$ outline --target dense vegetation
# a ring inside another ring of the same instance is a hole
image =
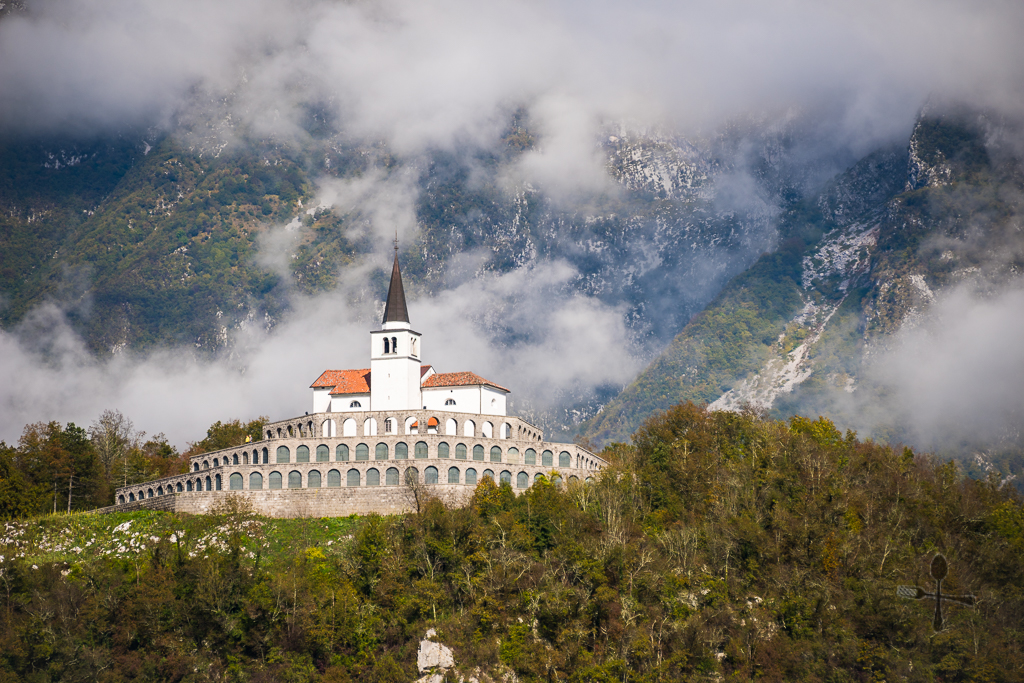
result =
[[[693,680],[840,681],[1014,681],[1024,676],[1024,507],[1018,494],[993,482],[965,479],[952,464],[841,433],[826,419],[775,421],[752,414],[709,413],[694,404],[681,404],[647,422],[629,445],[615,444],[604,452],[614,463],[596,483],[562,489],[542,481],[520,496],[485,479],[466,508],[452,509],[432,499],[407,516],[353,520],[263,520],[235,504],[208,518],[145,513],[126,516],[55,516],[8,522],[3,540],[0,680],[403,681],[414,679],[417,642],[431,626],[453,650],[460,673],[496,679],[514,673],[518,680],[625,681]],[[942,590],[978,596],[975,608],[949,606],[945,630],[933,633],[931,603],[896,599],[897,584],[929,586],[928,567],[935,552],[944,552],[952,568]]]
[[[63,427],[57,422],[28,424],[15,447],[0,441],[0,520],[63,510],[67,513],[111,505],[116,487],[188,471],[189,455],[240,445],[249,437],[259,440],[266,417],[260,417],[245,423],[239,420],[216,422],[207,430],[206,436],[179,454],[162,433],[147,439],[144,433],[135,431],[132,422],[119,412],[107,410],[87,430],[70,423]]]

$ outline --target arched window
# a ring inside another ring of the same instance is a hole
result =
[[[536,473],[534,477],[534,482],[535,484],[543,480],[544,480],[544,475],[541,473]]]
[[[424,459],[428,458],[428,447],[426,442],[420,441],[415,444],[414,451],[414,455],[416,459]]]
[[[438,445],[438,458],[449,458],[450,454],[450,448],[448,443],[444,442],[440,442]]]
[[[216,490],[220,491],[221,489],[222,491],[222,475],[218,473],[215,477]]]
[[[509,484],[511,487],[511,483],[512,477],[511,472],[505,470],[500,473],[500,484]]]
[[[329,488],[340,487],[341,483],[341,474],[339,470],[335,469],[331,469],[328,473],[327,478],[327,485]]]
[[[214,458],[213,463],[213,467],[215,468],[219,467],[219,460],[218,458]]]
[[[560,487],[562,484],[562,477],[558,474],[554,474],[551,479],[551,483],[557,487]]]
[[[282,488],[282,477],[281,473],[276,471],[269,474],[269,484],[268,488],[272,490],[277,490]]]
[[[302,474],[298,471],[294,471],[289,472],[288,479],[288,488],[293,489],[302,488]]]
[[[343,436],[356,436],[356,421],[352,418],[347,418],[343,423]],[[359,402],[354,402],[357,404]]]
[[[276,453],[276,463],[290,463],[290,452],[287,447],[282,445],[277,448]]]
[[[363,431],[363,436],[373,436],[377,434],[377,423],[375,419],[371,417],[364,420]]]
[[[118,498],[118,505],[124,505],[125,503],[125,499],[123,495],[119,495]]]
[[[570,454],[566,451],[562,451],[559,455],[559,467],[570,467],[570,460],[571,462]]]
[[[483,472],[483,478],[490,478],[493,482],[494,478],[494,472],[490,469],[485,469]]]
[[[210,467],[209,461],[204,461],[203,464],[203,469],[209,469]]]
[[[397,353],[397,338],[392,336],[391,341],[391,345],[392,353]]]
[[[366,486],[376,486],[380,485],[380,474],[378,470],[374,468],[372,468],[367,471],[366,476]]]
[[[588,477],[585,479],[585,483],[588,484],[592,484],[594,480],[593,477]]]
[[[455,419],[450,418],[446,420],[445,427],[445,434],[453,436],[458,434],[457,423]]]
[[[490,421],[485,421],[482,426],[482,434],[484,438],[493,438],[493,425]]]
[[[529,475],[525,472],[519,472],[517,475],[517,488],[524,489],[529,487]]]
[[[446,406],[454,406],[456,405],[456,401],[452,398],[447,398],[444,404]]]
[[[385,475],[385,485],[390,486],[397,486],[399,482],[399,473],[397,468],[391,467],[386,470]]]
[[[500,438],[507,439],[511,437],[511,426],[507,423],[502,423],[500,430]]]
[[[164,495],[163,487],[161,486],[159,486],[157,490],[157,495],[158,497]]]
[[[199,492],[203,491],[203,488],[202,479],[197,479],[195,483],[195,489],[198,493]],[[140,493],[140,499],[141,497],[141,491]]]
[[[131,502],[135,502],[135,497],[134,493],[130,492],[129,495],[128,501]]]
[[[364,461],[368,460],[369,454],[369,450],[368,445],[364,443],[361,443],[356,446],[356,453],[355,457],[356,461]]]
[[[316,470],[311,470],[307,476],[307,488],[321,488],[321,473]]]
[[[448,471],[448,484],[456,484],[460,483],[460,470],[456,467],[450,467]]]
[[[273,433],[271,430],[267,430],[266,434],[266,438],[269,439],[273,438]]]
[[[477,485],[477,472],[474,468],[470,468],[466,470],[465,479],[465,485]]]
[[[375,450],[375,460],[388,460],[389,452],[388,446],[385,442],[381,442],[376,445]]]
[[[474,421],[470,420],[465,420],[463,427],[463,432],[464,436],[471,437],[475,436],[475,425]]]
[[[177,482],[176,487],[175,485],[176,492],[183,492],[183,486],[181,482]]]
[[[154,493],[153,489],[148,489],[146,493],[146,497],[149,498],[150,498],[154,497]]]
[[[347,486],[352,487],[356,487],[360,486],[360,474],[359,470],[352,468],[347,473]]]
[[[239,461],[238,454],[236,453],[232,455],[232,464],[237,465],[239,464]]]
[[[189,481],[186,481],[186,492],[192,492],[193,490],[193,484],[191,480],[187,480]]]
[[[404,472],[404,479],[406,485],[415,485],[419,480],[419,472],[417,468],[413,467],[407,467]]]
[[[573,475],[571,475],[568,480],[569,484],[571,485],[575,483],[578,484],[580,480],[577,476]]]
[[[461,443],[456,445],[456,452],[455,459],[466,460],[467,458],[467,446]]]
[[[213,490],[211,478],[208,475],[205,480],[205,490],[209,491]]]
[[[383,354],[390,354],[391,350],[391,344],[389,338],[385,337],[383,341]]]
[[[427,421],[427,434],[437,434],[439,426],[439,420],[435,417],[430,417]]]
[[[438,473],[437,468],[431,466],[426,468],[425,473],[425,484],[438,484]]]
[[[262,460],[263,464],[269,464],[269,452],[267,448],[263,448],[262,451]]]
[[[482,445],[478,444],[473,446],[473,461],[484,461],[484,449]]]
[[[193,463],[193,470],[194,472],[198,472],[200,468],[199,464],[200,463],[197,462]]]
[[[330,457],[329,449],[327,445],[322,444],[317,446],[316,453],[316,462],[328,462]]]
[[[243,452],[242,457],[242,464],[247,465],[249,464],[249,456],[248,452]]]
[[[553,455],[552,451],[548,450],[544,450],[542,454],[542,466],[549,467],[553,465]]]
[[[510,447],[507,451],[507,462],[512,463],[520,463],[520,455],[519,450],[515,447]]]
[[[253,472],[250,474],[249,489],[252,490],[262,490],[263,486],[263,478],[261,473],[257,472]]]
[[[296,462],[303,463],[308,463],[310,458],[310,454],[308,446],[301,445],[297,448],[296,455]]]
[[[231,474],[229,478],[229,490],[243,490],[243,478],[241,474],[236,472]]]
[[[395,445],[395,460],[401,460],[408,459],[408,446],[405,442],[400,442]]]
[[[294,435],[293,428],[290,424],[287,427],[287,433],[288,437],[293,437]]]
[[[349,405],[349,408],[360,408],[362,407],[360,401],[356,400],[352,400]]]
[[[327,438],[336,436],[336,425],[333,419],[327,419],[322,422],[321,429],[321,436]]]
[[[345,444],[339,444],[336,448],[336,453],[335,455],[336,461],[343,462],[347,462],[349,459],[349,447]]]
[[[502,462],[502,452],[500,447],[496,446],[492,446],[490,450],[490,462]]]
[[[413,434],[418,434],[419,430],[418,421],[415,416],[410,416],[405,419],[404,426],[404,432],[406,435]]]

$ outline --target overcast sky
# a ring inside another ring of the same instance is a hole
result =
[[[1020,114],[1024,79],[1024,3],[1014,1],[870,0],[846,4],[806,0],[701,2],[576,2],[432,0],[352,1],[66,0],[31,3],[28,13],[0,16],[0,134],[91,133],[142,124],[174,133],[180,122],[228,114],[257,134],[300,139],[303,107],[313,104],[333,112],[340,128],[355,139],[384,140],[399,155],[495,142],[513,109],[524,108],[539,136],[537,146],[520,160],[519,178],[554,194],[605,187],[609,181],[595,143],[599,129],[613,121],[689,134],[707,133],[740,116],[777,117],[788,111],[817,112],[835,150],[861,155],[889,141],[903,140],[928,96],[949,97]],[[212,420],[274,411],[273,419],[308,409],[308,384],[320,370],[316,352],[336,353],[337,364],[365,365],[367,310],[347,310],[345,291],[365,270],[349,273],[341,291],[296,303],[296,312],[269,337],[253,330],[233,362],[201,363],[185,349],[101,362],[91,359],[56,308],[39,309],[21,330],[0,334],[0,350],[14,382],[0,390],[0,439],[15,440],[25,422],[41,419],[92,421],[104,407],[120,408],[148,432],[166,431],[179,446],[198,437]],[[480,373],[509,373],[525,396],[540,397],[558,383],[590,385],[625,383],[639,370],[620,309],[566,293],[573,271],[564,263],[552,261],[481,282],[460,283],[412,306],[416,314],[458,320],[461,347],[449,346],[454,328],[423,325],[425,347],[452,369],[470,360]],[[324,194],[373,207],[379,226],[397,224],[413,231],[413,187],[398,177],[323,188]],[[501,309],[532,331],[533,339],[507,358],[487,345],[487,316]],[[55,351],[45,367],[37,362],[41,328]],[[358,341],[335,351],[318,348],[335,334]],[[342,312],[327,322],[315,313],[329,305]],[[587,356],[565,340],[586,339]],[[264,239],[290,240],[280,228]]]

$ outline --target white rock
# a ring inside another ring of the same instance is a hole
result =
[[[438,669],[445,670],[454,666],[454,660],[452,650],[444,645],[427,640],[421,640],[419,647],[417,659],[418,670],[423,673]]]

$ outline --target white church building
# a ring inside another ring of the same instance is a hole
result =
[[[470,371],[440,372],[421,361],[421,336],[411,325],[396,251],[381,329],[370,332],[370,368],[326,370],[312,383],[312,413],[264,425],[262,440],[191,457],[188,472],[117,489],[113,511],[139,507],[197,513],[209,512],[232,495],[246,498],[258,513],[281,517],[400,513],[412,509],[423,495],[432,495],[454,505],[463,504],[484,477],[522,492],[541,479],[560,485],[585,482],[608,463],[579,445],[547,442],[540,428],[506,413],[509,390]]]

